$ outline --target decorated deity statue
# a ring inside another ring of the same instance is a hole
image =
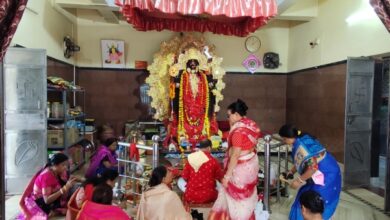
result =
[[[170,133],[172,140],[170,141],[180,140],[183,136],[191,145],[194,148],[197,142],[218,132],[216,120],[214,112],[215,96],[212,92],[217,82],[209,71],[201,68],[206,66],[207,58],[198,50],[194,48],[190,48],[183,54],[179,55],[179,60],[185,63],[186,68],[175,73],[172,70],[170,89],[171,110],[170,125]],[[176,142],[180,145],[180,141]]]
[[[154,118],[164,122],[167,127],[167,136],[163,143],[165,147],[172,149],[172,145],[181,146],[185,146],[185,148],[194,148],[200,140],[207,138],[218,133],[218,129],[216,121],[216,113],[220,108],[218,104],[224,98],[221,92],[225,87],[223,80],[225,72],[221,66],[222,59],[214,54],[214,46],[207,44],[203,38],[197,38],[191,35],[186,35],[174,38],[169,41],[161,43],[160,51],[154,55],[153,63],[147,67],[151,75],[145,80],[150,86],[149,94],[152,99],[151,105],[155,112]]]

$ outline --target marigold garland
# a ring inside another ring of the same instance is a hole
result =
[[[218,81],[215,88],[211,91],[215,97],[215,101],[214,111],[218,112],[220,108],[218,104],[223,98],[222,91],[225,85],[223,79],[225,72],[221,66],[222,59],[214,54],[215,47],[206,43],[205,39],[202,37],[196,37],[192,35],[185,35],[182,37],[175,37],[171,40],[162,42],[160,46],[160,51],[154,55],[153,63],[147,67],[150,74],[146,81],[151,86],[148,94],[152,99],[151,106],[155,111],[154,118],[162,121],[169,118],[171,113],[170,98],[175,96],[175,83],[171,84],[171,77],[177,76],[181,70],[185,70],[185,56],[182,56],[182,51],[186,51],[190,48],[196,48],[200,51],[203,51],[204,47],[208,46],[210,54],[213,56],[211,62],[207,62],[207,58],[203,54],[198,58],[202,61],[199,67],[201,71],[210,70],[212,77]],[[209,127],[205,125],[210,123],[207,112],[205,115],[204,122],[204,128]],[[184,129],[183,124],[180,125],[180,119],[178,122],[178,132]],[[178,120],[180,116],[184,121],[184,115],[179,116],[181,111],[182,115],[185,112],[179,109]],[[207,84],[205,88],[209,91]],[[205,132],[209,135],[209,130]],[[211,97],[205,97],[209,100]],[[184,97],[182,93],[180,97]],[[207,109],[211,108],[207,105]],[[209,96],[208,91],[206,95]]]

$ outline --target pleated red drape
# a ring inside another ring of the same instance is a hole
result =
[[[266,24],[268,20],[277,14],[277,4],[275,0],[179,0],[161,0],[157,1],[153,0],[116,0],[116,4],[121,7],[121,12],[130,24],[136,29],[142,31],[156,30],[160,31],[164,29],[179,32],[185,31],[208,32],[219,34],[241,36],[245,36],[252,32],[256,31],[260,27]]]
[[[385,26],[390,33],[390,0],[370,0],[370,3],[376,12],[378,16],[382,21]]]
[[[21,19],[26,6],[28,0],[0,0],[0,61],[2,61],[8,47],[13,37],[19,23]]]

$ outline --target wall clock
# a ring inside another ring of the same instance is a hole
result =
[[[261,40],[256,36],[252,36],[248,37],[245,41],[245,46],[246,50],[252,53],[256,52],[260,49],[261,45]]]

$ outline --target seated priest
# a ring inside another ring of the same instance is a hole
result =
[[[213,202],[217,199],[218,193],[216,187],[216,181],[220,181],[223,177],[223,172],[221,167],[218,161],[212,156],[210,152],[212,144],[209,138],[201,141],[198,147],[198,151],[190,154],[187,162],[182,173],[182,177],[179,181],[179,186],[184,192],[184,201],[188,203],[197,204],[201,204]]]

